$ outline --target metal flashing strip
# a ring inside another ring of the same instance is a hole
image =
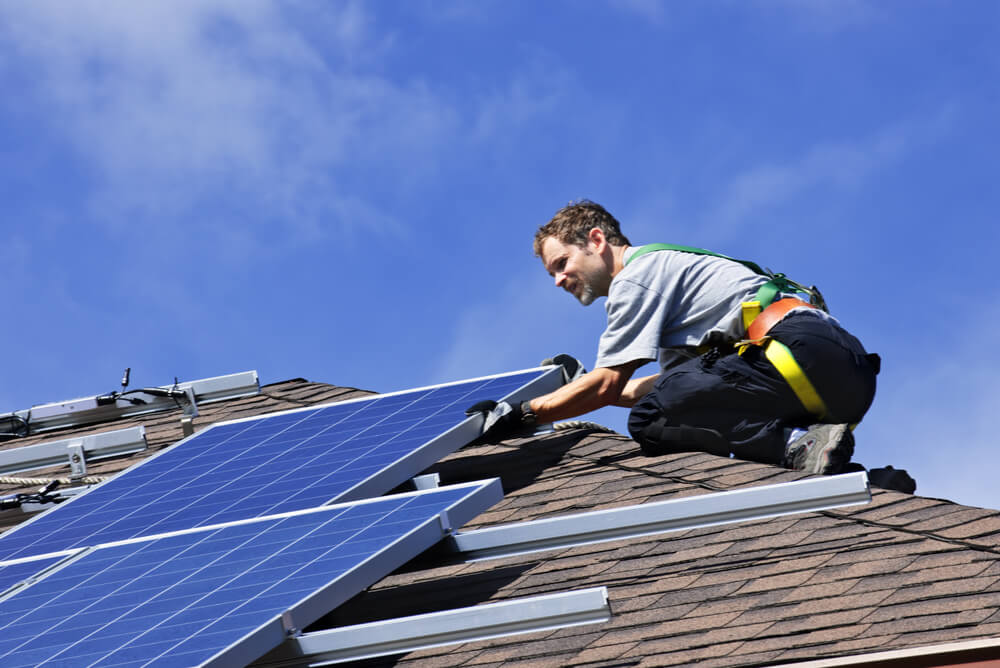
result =
[[[781,664],[797,668],[837,668],[847,666],[892,667],[907,668],[941,666],[963,666],[969,664],[982,668],[1000,660],[1000,638],[988,638],[984,639],[932,645],[926,645],[897,650],[893,650]]]
[[[543,595],[350,626],[310,633],[288,639],[280,646],[251,665],[256,668],[314,667],[381,656],[406,653],[422,649],[608,621],[611,617],[606,587],[595,587],[582,590]]]
[[[83,551],[69,566],[64,564],[0,601],[0,664],[6,666],[65,665],[142,665],[227,667],[247,664],[283,642],[289,633],[308,625],[439,541],[449,520],[460,524],[484,511],[502,497],[499,479],[484,481],[319,508],[107,544]]]
[[[464,410],[472,403],[487,398],[534,396],[555,389],[562,380],[561,368],[539,368],[387,395],[381,395],[217,423],[159,452],[105,482],[0,535],[0,560],[30,555],[307,508],[384,494],[479,436],[483,416],[466,417]]]
[[[795,513],[815,511],[850,505],[868,503],[871,499],[866,472],[858,472],[708,494],[704,495],[504,525],[454,534],[447,539],[449,546],[470,561],[497,558],[554,549],[748,520],[755,520]]]
[[[71,464],[71,454],[78,449],[82,450],[86,459],[90,461],[97,459],[138,452],[147,449],[145,430],[143,426],[129,428],[65,439],[0,451],[0,476],[28,470]]]
[[[98,395],[35,406],[27,410],[16,411],[12,414],[26,421],[32,434],[59,428],[89,424],[181,407],[191,411],[192,400],[201,403],[255,395],[259,393],[258,373],[254,370],[245,372],[156,387],[154,390],[178,390],[186,395],[183,399],[144,392],[140,389],[127,391],[129,399],[142,401],[137,404],[123,398],[111,399],[107,404]]]

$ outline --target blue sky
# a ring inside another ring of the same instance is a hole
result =
[[[533,231],[565,203],[585,196],[609,207],[635,243],[664,241],[704,247],[760,263],[822,288],[834,314],[884,359],[878,396],[858,435],[857,461],[908,468],[921,494],[999,508],[993,416],[1000,404],[995,334],[1000,328],[1000,287],[996,278],[1000,95],[1000,4],[986,2],[746,1],[353,2],[175,1],[169,2],[0,2],[0,197],[4,203],[0,269],[6,299],[0,410],[107,392],[130,365],[134,387],[257,369],[264,383],[298,377],[384,392],[533,366],[544,357],[567,351],[591,365],[604,321],[603,299],[587,309],[553,286],[530,250]],[[624,432],[625,410],[605,408],[594,418]]]

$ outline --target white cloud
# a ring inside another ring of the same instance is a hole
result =
[[[551,110],[566,90],[566,76],[542,54],[530,60],[536,64],[485,90],[454,90],[416,75],[400,80],[386,76],[381,60],[391,51],[398,35],[378,25],[368,6],[357,2],[313,4],[239,0],[147,2],[81,0],[73,3],[41,1],[0,4],[0,34],[18,67],[38,72],[23,108],[36,104],[55,133],[68,139],[96,177],[89,204],[92,217],[116,232],[144,226],[160,246],[178,247],[188,229],[205,243],[246,249],[260,246],[247,221],[266,221],[281,228],[281,244],[310,243],[332,231],[349,235],[359,230],[397,238],[403,228],[381,201],[361,201],[356,195],[359,183],[379,182],[399,192],[415,191],[455,149],[501,137]]]
[[[464,310],[455,320],[452,343],[435,367],[440,381],[483,375],[534,366],[543,359],[561,353],[571,354],[581,359],[589,369],[596,352],[597,339],[606,320],[602,301],[587,308],[581,307],[570,295],[554,287],[539,265],[534,270],[511,277],[506,283]]]
[[[880,466],[887,464],[907,469],[917,480],[919,494],[950,499],[962,504],[996,508],[1000,505],[1000,493],[997,489],[995,458],[997,431],[993,419],[1000,404],[1000,389],[990,351],[994,345],[993,334],[1000,326],[1000,294],[993,290],[980,295],[972,309],[957,308],[955,304],[941,303],[935,316],[942,325],[909,342],[919,351],[904,359],[896,351],[885,351],[878,393],[872,411],[859,428],[858,459],[867,465]]]
[[[934,116],[916,121],[903,122],[887,127],[867,138],[835,144],[821,144],[813,147],[798,158],[784,163],[759,164],[734,175],[719,189],[716,203],[703,218],[710,221],[713,235],[725,237],[733,235],[737,229],[752,221],[759,220],[764,211],[794,201],[810,188],[818,187],[834,191],[849,191],[867,184],[874,175],[916,148],[937,141],[952,124],[953,110],[947,107]]]
[[[316,235],[318,220],[343,230],[360,223],[392,233],[393,223],[370,203],[359,205],[338,181],[337,169],[380,165],[387,154],[405,157],[424,150],[446,134],[456,112],[419,82],[398,84],[358,69],[352,54],[376,53],[386,42],[372,36],[370,23],[357,4],[327,5],[321,19],[330,30],[321,52],[310,43],[275,2],[56,2],[5,3],[0,10],[5,33],[27,64],[38,70],[35,91],[51,113],[50,121],[99,172],[102,185],[94,197],[95,216],[108,223],[166,217],[181,221],[201,203],[223,204],[283,222],[288,235],[308,241]],[[201,218],[194,223],[202,234],[212,229],[213,220]]]
[[[537,51],[525,60],[530,64],[528,69],[518,73],[510,79],[487,93],[479,100],[472,135],[476,140],[484,142],[500,136],[510,128],[524,125],[537,118],[549,116],[558,110],[560,101],[569,96],[572,83],[571,75],[543,52]]]
[[[757,5],[766,9],[779,11],[784,19],[792,18],[801,29],[813,32],[833,32],[871,24],[886,19],[886,4],[875,3],[868,0],[758,0]]]
[[[636,14],[638,17],[654,24],[659,24],[666,18],[666,4],[660,0],[611,0],[610,5],[613,8],[630,13]]]

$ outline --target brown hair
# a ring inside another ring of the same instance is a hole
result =
[[[549,222],[539,228],[535,235],[533,247],[535,255],[540,257],[542,244],[546,238],[553,237],[562,243],[585,247],[588,241],[589,232],[594,228],[601,229],[609,243],[620,246],[631,245],[627,238],[621,232],[619,222],[600,204],[584,199],[570,204],[559,210]]]

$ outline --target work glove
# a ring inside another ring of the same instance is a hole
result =
[[[559,354],[554,357],[543,360],[539,366],[556,365],[560,365],[563,369],[564,383],[569,383],[583,375],[587,372],[582,363],[577,359],[567,354]]]
[[[529,402],[515,402],[513,405],[505,401],[483,400],[466,409],[466,415],[472,416],[480,412],[484,417],[483,430],[480,439],[487,441],[494,441],[503,440],[528,429],[533,429],[535,425],[535,415],[530,409]]]

